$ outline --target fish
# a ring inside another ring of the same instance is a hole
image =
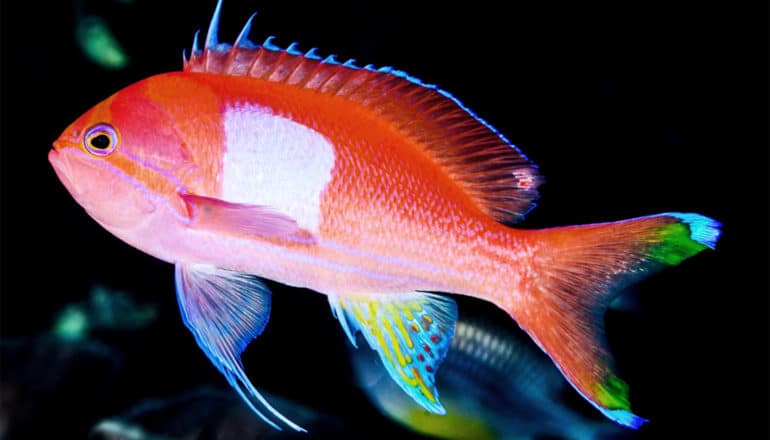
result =
[[[218,41],[222,0],[218,0],[202,46],[196,32],[189,57],[183,52],[183,70],[157,74],[128,85],[81,115],[56,139],[47,157],[63,186],[96,222],[122,241],[175,267],[176,295],[182,318],[203,352],[256,414],[276,429],[304,430],[270,405],[248,379],[240,358],[247,345],[265,330],[271,307],[271,293],[263,278],[327,295],[332,313],[353,345],[359,331],[401,389],[428,412],[445,414],[434,379],[455,332],[457,306],[450,294],[468,296],[493,303],[506,312],[546,352],[573,387],[604,416],[626,427],[639,428],[647,419],[632,413],[627,384],[616,375],[604,334],[602,312],[623,286],[716,246],[722,224],[698,213],[669,212],[613,222],[535,229],[513,228],[535,205],[543,179],[538,167],[502,134],[444,90],[391,67],[376,67],[319,55],[317,49],[301,50],[296,42],[281,48],[271,36],[259,45],[249,39],[254,14],[231,45]]]
[[[382,414],[416,432],[433,437],[452,439],[558,438],[577,439],[620,438],[622,428],[607,421],[596,421],[583,416],[569,406],[563,398],[566,383],[559,372],[542,352],[522,335],[494,322],[477,313],[464,313],[457,323],[450,347],[436,380],[447,414],[443,416],[426,411],[404,393],[389,377],[373,349],[351,349],[354,370],[359,386]]]
[[[383,415],[416,432],[436,438],[459,439],[565,438],[573,439],[621,438],[622,428],[608,421],[597,421],[581,415],[567,404],[563,397],[566,383],[559,372],[542,352],[521,333],[497,323],[477,312],[469,313],[464,310],[463,317],[457,321],[455,333],[437,379],[437,386],[442,391],[442,402],[448,413],[444,416],[428,412],[402,392],[390,378],[372,349],[351,349],[352,363],[359,386]]]

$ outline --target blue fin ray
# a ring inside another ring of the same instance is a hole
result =
[[[252,49],[257,47],[249,39],[249,35],[251,28],[253,20],[256,15],[255,11],[248,19],[235,41],[233,45],[234,47]]]
[[[218,43],[218,31],[219,23],[221,15],[221,11],[223,0],[218,0],[216,5],[215,10],[212,16],[207,33],[205,43],[205,47],[207,50],[211,50],[217,47]]]
[[[191,59],[193,55],[198,54],[201,52],[199,45],[199,38],[200,30],[196,30],[195,34],[194,35],[192,48],[191,53]]]

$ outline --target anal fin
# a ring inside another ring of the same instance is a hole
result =
[[[254,387],[245,374],[240,356],[250,341],[261,334],[268,322],[271,305],[271,294],[267,287],[256,276],[205,265],[195,265],[177,264],[175,270],[177,297],[183,320],[194,336],[199,346],[251,409],[268,424],[280,430],[279,421],[297,431],[306,431],[285,417],[270,405]]]
[[[332,310],[355,347],[355,332],[360,331],[372,349],[376,351],[392,379],[413,399],[428,411],[438,414],[446,414],[439,400],[435,384],[435,375],[449,348],[454,333],[457,316],[457,307],[452,299],[432,294],[415,292],[393,296],[377,295],[329,297]]]

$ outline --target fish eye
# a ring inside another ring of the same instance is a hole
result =
[[[100,156],[105,156],[111,154],[117,146],[118,142],[118,136],[116,131],[110,124],[101,123],[94,126],[87,131],[84,136],[84,144],[87,151],[93,155]]]

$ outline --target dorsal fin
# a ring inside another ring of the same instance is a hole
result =
[[[216,73],[238,76],[247,76],[273,82],[279,82],[345,98],[367,108],[387,120],[423,148],[424,152],[440,165],[475,202],[482,211],[501,222],[511,224],[521,220],[525,214],[535,206],[534,202],[538,197],[537,187],[543,182],[536,166],[501,134],[447,92],[391,67],[376,68],[370,65],[358,67],[352,59],[340,64],[332,55],[325,58],[318,57],[314,48],[302,53],[294,42],[285,49],[274,45],[270,36],[261,46],[248,40],[253,14],[238,37],[234,46],[218,42],[217,33],[221,4],[219,0],[206,37],[206,45],[202,50],[198,47],[196,35],[190,59],[184,61],[184,71]]]

